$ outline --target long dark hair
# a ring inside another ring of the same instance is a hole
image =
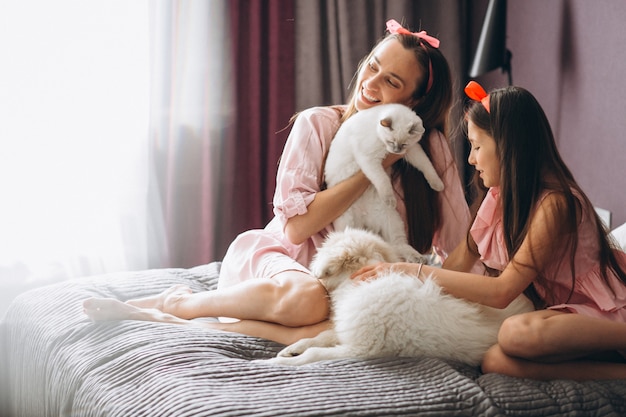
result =
[[[431,157],[429,139],[432,130],[437,130],[446,135],[448,126],[448,120],[453,100],[452,83],[449,65],[440,51],[414,35],[389,34],[382,38],[372,50],[361,62],[353,80],[353,88],[343,120],[353,115],[356,111],[354,98],[359,92],[358,78],[363,66],[367,64],[381,43],[394,39],[400,42],[404,48],[414,52],[418,65],[416,72],[419,76],[417,87],[412,96],[418,103],[412,108],[422,120],[426,131],[420,143],[429,157]],[[430,252],[434,234],[441,224],[441,211],[437,192],[431,189],[421,172],[401,159],[395,163],[392,169],[392,179],[401,178],[407,215],[409,243],[417,250],[423,253]],[[432,85],[426,92],[430,71],[432,67]]]
[[[559,223],[561,236],[554,239],[554,257],[569,263],[571,274],[570,297],[573,292],[576,274],[575,261],[578,239],[578,222],[583,211],[590,212],[594,219],[597,231],[601,274],[608,284],[607,274],[610,269],[626,284],[626,274],[617,261],[612,244],[601,221],[588,198],[577,183],[559,154],[549,122],[541,106],[530,92],[520,87],[508,87],[492,91],[489,96],[489,113],[481,102],[472,102],[467,111],[465,121],[470,121],[490,135],[496,141],[496,150],[500,163],[500,194],[504,237],[509,259],[513,259],[527,235],[532,214],[536,204],[545,192],[556,192],[559,197]],[[550,288],[551,277],[546,277],[546,271],[539,270],[533,265],[524,265],[536,268],[537,282]],[[485,190],[480,182],[474,182],[475,188]],[[536,301],[536,294],[531,287],[529,295]],[[550,303],[555,300],[543,300]]]

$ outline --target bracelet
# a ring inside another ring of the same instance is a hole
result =
[[[422,271],[423,263],[419,263],[419,265],[417,273],[417,278],[420,279],[421,271]]]

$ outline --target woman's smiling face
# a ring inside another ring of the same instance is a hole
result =
[[[416,103],[412,96],[417,89],[420,76],[418,62],[413,52],[404,48],[400,42],[393,38],[380,44],[369,59],[363,66],[358,77],[359,92],[355,97],[355,105],[358,110],[363,110],[381,104],[398,103],[413,107]]]
[[[496,143],[494,139],[485,131],[477,127],[472,121],[468,121],[468,137],[471,147],[468,159],[469,164],[475,167],[484,183],[485,187],[496,187],[500,185],[500,162],[497,154]]]

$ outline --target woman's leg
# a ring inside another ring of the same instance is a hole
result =
[[[289,327],[274,323],[251,320],[244,320],[232,323],[211,322],[199,320],[188,320],[154,309],[138,307],[115,299],[103,298],[90,298],[83,302],[84,311],[92,320],[99,321],[122,320],[132,320],[162,322],[188,326],[234,332],[263,338],[287,345],[303,338],[312,337],[329,328],[329,321],[327,320],[312,325],[297,327]]]
[[[513,376],[546,379],[566,378],[580,380],[626,378],[626,366],[622,357],[614,354],[617,350],[626,350],[626,323],[613,321],[576,314],[549,310],[542,310],[511,317],[503,323],[498,336],[498,344],[488,351],[483,361],[483,371],[500,373]]]
[[[230,317],[242,320],[255,320],[275,323],[291,327],[298,327],[316,324],[327,319],[329,312],[329,302],[326,290],[321,283],[310,275],[299,271],[291,270],[282,272],[271,278],[262,278],[250,280],[222,289],[193,293],[185,286],[175,286],[156,296],[135,300],[129,300],[127,304],[145,309],[156,309],[183,319],[190,319],[204,317]]]
[[[230,332],[234,332],[251,336],[258,337],[274,341],[285,345],[289,345],[298,341],[304,338],[311,338],[316,336],[322,332],[329,329],[331,325],[329,319],[312,325],[297,327],[289,327],[273,323],[250,320],[242,320],[242,321],[231,323],[209,323],[211,328]]]

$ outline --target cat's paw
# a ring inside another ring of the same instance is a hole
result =
[[[429,184],[432,189],[438,192],[442,191],[444,188],[444,184],[442,180],[440,178],[436,177],[437,178],[433,178],[428,181]]]
[[[395,209],[397,205],[397,201],[396,196],[393,193],[389,194],[381,195],[381,198],[385,204],[387,206],[391,208]]]

